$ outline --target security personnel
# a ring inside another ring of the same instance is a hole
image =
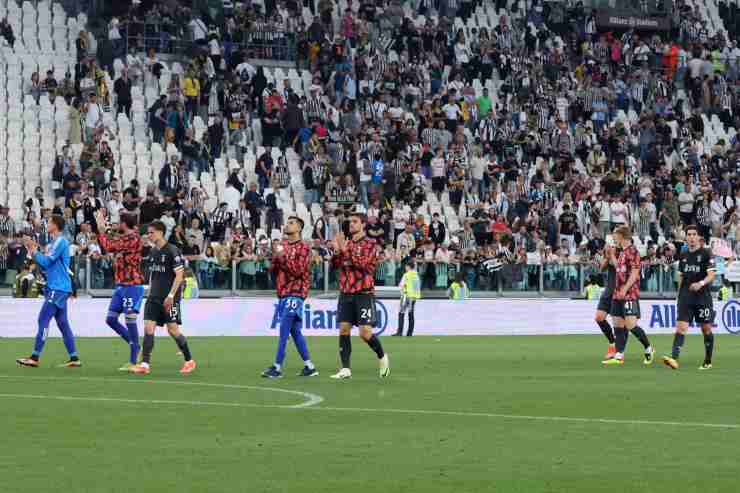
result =
[[[183,299],[193,299],[198,298],[199,294],[199,290],[197,282],[192,270],[188,268],[185,271],[185,277],[184,281],[185,285],[183,293]]]
[[[404,314],[408,312],[409,324],[407,335],[410,338],[413,334],[415,324],[414,311],[416,301],[421,298],[421,282],[418,274],[415,268],[415,264],[413,260],[409,260],[405,265],[405,272],[400,282],[399,287],[401,291],[401,298],[399,307],[398,324],[398,328],[394,336],[403,336],[404,324]]]
[[[457,272],[455,280],[448,289],[448,297],[452,300],[461,301],[469,297],[469,293],[468,288],[464,280],[464,274],[461,272]]]
[[[585,288],[586,299],[591,300],[600,298],[602,292],[602,288],[596,283],[595,279],[591,278],[588,285]]]
[[[733,290],[730,282],[725,279],[723,282],[723,286],[719,289],[719,301],[729,301],[733,296]]]

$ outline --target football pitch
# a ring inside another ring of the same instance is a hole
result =
[[[267,381],[258,375],[273,359],[276,338],[192,338],[189,343],[200,368],[185,378],[178,373],[181,360],[170,338],[157,338],[151,376],[132,376],[115,371],[127,360],[124,342],[112,339],[79,339],[83,369],[56,369],[65,356],[61,339],[49,340],[40,369],[16,368],[14,358],[30,353],[31,339],[0,339],[0,432],[4,445],[0,450],[0,492],[251,492],[344,493],[611,492],[738,492],[740,436],[740,341],[728,335],[717,336],[714,370],[698,372],[704,351],[701,336],[688,336],[678,371],[641,365],[641,346],[631,337],[625,367],[603,368],[599,363],[606,347],[601,335],[536,337],[448,337],[382,338],[393,368],[389,380],[379,380],[376,358],[359,338],[353,337],[353,379],[335,382],[327,377],[337,368],[337,340],[333,337],[308,337],[312,356],[322,375],[308,380],[294,376],[301,367],[292,346],[289,351],[285,379]],[[660,355],[670,349],[670,336],[652,337]]]

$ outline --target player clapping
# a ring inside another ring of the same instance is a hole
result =
[[[308,295],[310,283],[310,270],[311,248],[300,239],[304,224],[303,219],[293,216],[288,218],[284,230],[285,239],[277,245],[271,260],[271,269],[275,274],[278,299],[278,315],[280,322],[279,331],[279,341],[274,364],[263,371],[262,376],[268,378],[281,378],[288,338],[292,337],[297,350],[304,363],[304,367],[299,376],[318,376],[319,372],[311,361],[307,344],[301,330],[304,302]]]
[[[366,215],[354,212],[350,216],[349,225],[350,239],[346,239],[342,232],[338,233],[332,245],[334,251],[330,261],[333,267],[339,269],[339,294],[337,316],[340,328],[339,343],[342,368],[330,378],[337,379],[349,379],[352,374],[350,367],[351,353],[351,330],[353,326],[359,327],[360,336],[376,354],[379,360],[379,372],[381,379],[390,375],[388,355],[384,352],[381,342],[371,331],[376,317],[374,291],[374,276],[377,260],[377,243],[365,236]]]
[[[142,252],[142,243],[141,238],[137,230],[137,219],[135,215],[122,212],[118,226],[118,234],[111,238],[106,233],[109,227],[105,220],[103,213],[99,211],[96,215],[99,243],[107,252],[115,255],[114,267],[116,285],[109,306],[106,322],[130,347],[130,361],[119,370],[128,372],[136,363],[140,347],[139,342],[137,320],[144,297],[144,280],[141,270]],[[125,319],[125,326],[120,323],[119,318],[123,312]]]
[[[48,232],[52,239],[46,255],[38,251],[38,244],[30,238],[26,237],[23,242],[28,252],[28,256],[32,258],[46,275],[47,284],[44,290],[44,299],[38,318],[38,329],[32,354],[27,358],[19,358],[15,361],[20,365],[30,367],[38,367],[40,356],[45,345],[51,319],[54,318],[63,337],[63,341],[69,355],[69,360],[60,366],[72,368],[81,366],[76,347],[75,338],[68,320],[68,299],[73,292],[72,280],[70,274],[70,245],[66,238],[62,235],[65,225],[64,217],[57,215],[52,215],[48,225]]]

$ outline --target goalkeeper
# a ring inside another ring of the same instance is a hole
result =
[[[401,293],[398,318],[398,328],[394,336],[403,336],[405,316],[407,312],[409,321],[407,336],[412,337],[415,325],[414,310],[416,301],[421,298],[420,283],[420,278],[415,268],[415,264],[413,260],[409,259],[405,264],[405,272],[401,279],[399,286]]]

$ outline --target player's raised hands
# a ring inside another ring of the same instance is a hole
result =
[[[107,227],[107,222],[105,216],[105,215],[102,209],[99,209],[99,210],[95,212],[95,216],[96,222],[98,226],[98,230],[102,232],[103,231],[108,228]]]
[[[347,245],[347,242],[343,232],[339,231],[335,237],[334,242],[338,251],[344,251]]]
[[[22,240],[22,242],[29,254],[31,254],[35,253],[38,249],[38,244],[29,236],[24,236]]]

